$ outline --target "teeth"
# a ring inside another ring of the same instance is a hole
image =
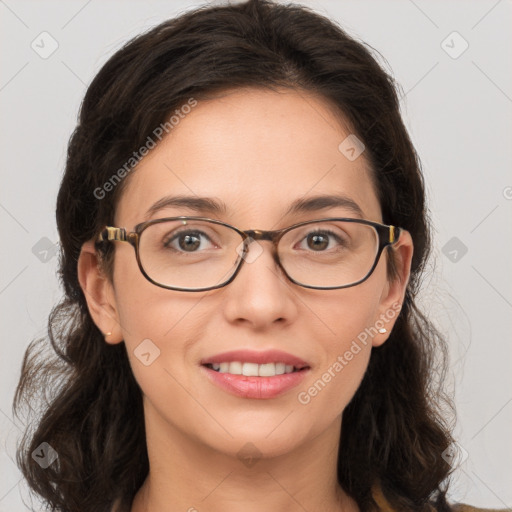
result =
[[[263,377],[274,376],[279,374],[276,367],[281,363],[265,363],[267,364],[263,364],[259,365],[258,375]]]
[[[241,362],[235,361],[237,362],[233,362],[229,363],[228,373],[234,374],[237,375],[241,375],[242,373],[243,367]]]
[[[291,373],[293,370],[293,366],[287,365],[286,365],[283,363],[276,363],[275,366],[275,371],[276,375],[284,374],[285,372],[287,373]]]
[[[255,363],[249,363],[245,362],[247,363],[243,363],[242,374],[246,376],[258,376],[258,367],[259,365]]]
[[[234,375],[255,376],[268,377],[291,373],[298,370],[294,369],[294,365],[287,365],[284,363],[276,362],[260,364],[246,362],[234,361],[232,362],[212,363],[208,365],[214,370],[220,373],[229,373]]]

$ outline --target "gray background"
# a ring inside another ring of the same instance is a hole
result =
[[[422,299],[426,311],[449,337],[451,356],[450,384],[455,390],[458,420],[455,432],[462,453],[467,455],[454,474],[450,499],[488,507],[512,507],[512,436],[511,336],[512,300],[512,172],[511,130],[512,120],[511,23],[512,5],[510,1],[337,1],[318,0],[303,3],[340,22],[349,33],[371,45],[386,58],[390,70],[403,87],[403,115],[423,163],[435,232],[435,248]],[[0,290],[1,325],[0,396],[0,511],[26,511],[21,498],[28,493],[14,462],[14,445],[21,431],[12,417],[11,404],[24,351],[30,340],[45,333],[48,312],[61,295],[56,277],[57,261],[54,244],[58,241],[54,215],[56,196],[65,160],[66,147],[86,86],[111,54],[130,37],[201,2],[69,1],[65,2],[0,0],[0,31],[2,58],[0,69],[1,159],[0,218],[2,236]],[[39,53],[50,50],[53,38],[59,46],[53,54],[43,59]],[[52,36],[39,36],[45,30]]]

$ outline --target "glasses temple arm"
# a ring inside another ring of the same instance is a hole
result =
[[[401,232],[401,228],[391,225],[389,227],[389,243],[392,244],[396,243],[399,240]]]
[[[97,240],[98,242],[107,241],[126,241],[126,230],[123,228],[119,228],[107,226],[98,236]]]

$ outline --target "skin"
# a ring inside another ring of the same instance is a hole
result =
[[[103,276],[92,241],[85,243],[79,261],[79,276],[93,319],[101,332],[112,332],[106,343],[125,343],[133,372],[143,392],[150,473],[133,502],[132,512],[190,510],[229,511],[356,511],[357,504],[341,490],[335,476],[342,412],[358,388],[367,367],[372,348],[386,342],[397,315],[386,323],[387,333],[375,335],[327,385],[306,405],[299,403],[297,393],[308,389],[346,351],[361,332],[403,301],[414,246],[409,233],[403,232],[395,251],[399,278],[390,282],[386,273],[386,254],[382,255],[373,274],[362,284],[346,289],[325,291],[302,288],[288,281],[274,264],[268,242],[260,242],[264,252],[251,263],[245,263],[233,283],[214,291],[190,293],[166,290],[147,281],[138,269],[132,246],[116,242],[113,283]],[[334,216],[355,217],[347,208],[336,207],[289,217],[282,214],[291,202],[301,197],[335,192],[351,197],[361,208],[366,219],[382,222],[381,210],[364,155],[351,162],[337,148],[350,132],[334,116],[325,101],[304,91],[232,90],[214,99],[200,102],[140,164],[130,177],[116,212],[115,225],[132,230],[152,204],[168,193],[215,197],[226,203],[231,212],[218,218],[242,229],[278,229],[304,220]],[[312,368],[304,384],[270,400],[245,399],[226,393],[203,376],[198,363],[203,357],[238,348],[257,350],[280,349],[303,358]],[[160,357],[146,367],[134,356],[135,348],[147,337],[161,350]],[[249,441],[261,454],[250,468],[236,454]],[[152,218],[200,213],[172,207],[155,213]]]

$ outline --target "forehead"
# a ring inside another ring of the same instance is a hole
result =
[[[364,152],[357,159],[349,159],[339,146],[350,135],[350,130],[334,113],[329,103],[307,92],[285,89],[274,91],[259,89],[244,89],[227,92],[207,101],[201,101],[175,124],[169,134],[143,158],[129,177],[116,211],[116,225],[130,227],[147,219],[146,213],[153,204],[168,195],[217,198],[228,207],[221,220],[234,222],[241,229],[260,228],[275,226],[280,217],[287,225],[304,217],[283,218],[284,213],[294,201],[316,195],[335,194],[346,196],[359,205],[366,219],[381,221],[380,209]],[[192,215],[189,211],[174,207],[155,213],[152,218],[176,215]]]

